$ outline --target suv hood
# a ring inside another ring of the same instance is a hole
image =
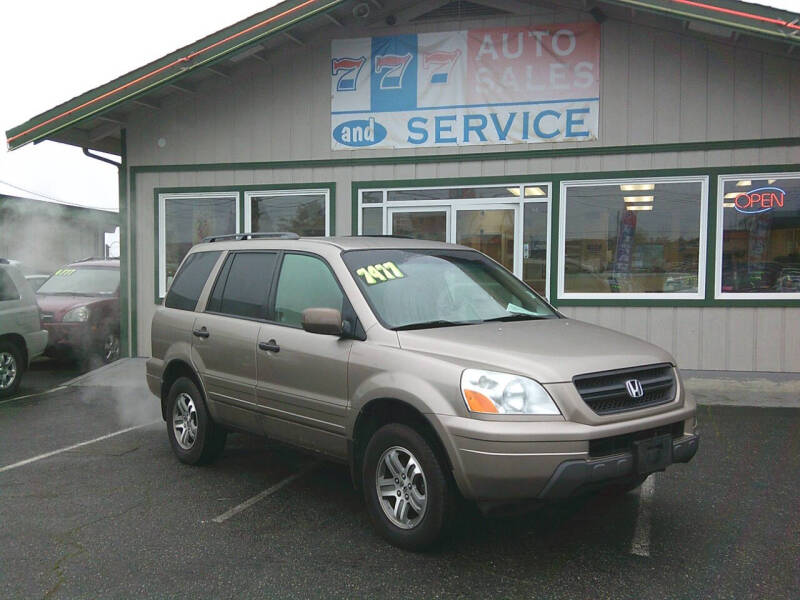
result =
[[[525,375],[545,384],[571,381],[575,375],[664,362],[676,363],[669,353],[643,340],[601,327],[570,319],[548,319],[514,322],[495,322],[421,330],[397,331],[400,346],[404,349],[471,363],[476,367]]]
[[[60,321],[65,313],[74,308],[81,306],[86,306],[90,308],[97,303],[110,300],[110,297],[59,295],[40,295],[36,294],[36,301],[41,311],[45,313],[52,314],[54,321]]]

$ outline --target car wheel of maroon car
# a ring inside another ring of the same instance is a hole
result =
[[[103,363],[106,364],[116,361],[120,356],[120,340],[119,335],[115,332],[108,332],[103,339],[103,345],[101,351],[102,353]]]

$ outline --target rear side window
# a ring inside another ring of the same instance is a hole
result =
[[[278,255],[273,252],[240,252],[229,256],[216,283],[206,308],[207,311],[251,319],[265,319],[269,291]]]
[[[199,252],[190,255],[177,273],[167,294],[164,305],[169,308],[174,308],[182,310],[194,311],[199,297],[208,278],[221,253],[217,252]]]
[[[20,299],[19,293],[12,279],[4,270],[0,270],[0,301],[11,301]]]
[[[320,259],[312,256],[297,254],[285,254],[277,286],[275,302],[275,321],[300,328],[303,310],[310,308],[333,308],[341,311],[343,307],[343,294],[333,274],[327,264]]]

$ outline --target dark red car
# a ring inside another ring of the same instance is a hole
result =
[[[116,360],[120,354],[119,260],[89,259],[60,267],[37,291],[36,296],[40,310],[42,327],[50,333],[45,354],[52,357],[65,357],[83,359],[98,356],[106,363]]]

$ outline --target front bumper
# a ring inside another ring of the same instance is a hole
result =
[[[44,329],[48,332],[49,336],[46,352],[49,354],[66,354],[82,352],[91,349],[94,345],[99,343],[99,337],[94,328],[87,322],[64,323],[58,322],[56,323],[47,323],[43,324]]]
[[[633,452],[625,453],[593,460],[571,460],[561,463],[537,498],[541,500],[550,500],[561,499],[576,495],[585,490],[634,479],[636,476],[648,474],[648,470],[640,471],[636,469]],[[699,448],[699,435],[691,434],[672,440],[672,463],[687,463],[693,458]]]

